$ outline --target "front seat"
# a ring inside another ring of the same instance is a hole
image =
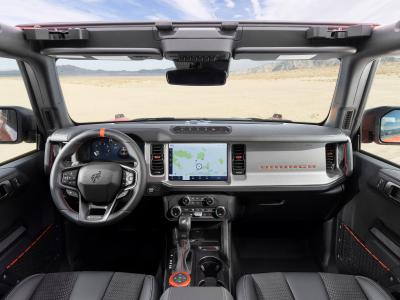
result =
[[[37,300],[65,300],[69,299],[74,300],[96,300],[100,299],[109,300],[154,300],[158,299],[158,292],[157,285],[153,276],[137,274],[110,272],[66,272],[60,273],[39,274],[28,277],[20,283],[6,296],[5,300],[26,300],[30,299]]]
[[[239,281],[237,285],[237,300],[339,300],[385,300],[394,299],[380,286],[374,281],[365,277],[348,275],[324,273],[265,273],[261,274],[244,275]]]

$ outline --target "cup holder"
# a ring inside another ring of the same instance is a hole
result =
[[[212,284],[208,284],[210,283],[206,281],[208,280],[203,280],[205,279],[201,280],[200,281],[198,285],[198,286],[203,287],[208,286],[212,286],[225,287],[225,285],[222,281],[218,280],[216,280],[216,284],[214,284],[214,281]]]
[[[204,257],[199,261],[200,268],[203,273],[205,277],[215,277],[215,279],[220,271],[221,271],[222,267],[222,263],[219,259],[215,257],[210,256],[208,257]]]

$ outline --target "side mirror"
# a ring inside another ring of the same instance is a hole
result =
[[[32,111],[26,108],[20,107],[0,107],[0,144],[12,144],[24,142],[36,142],[36,121],[34,115]]]
[[[366,110],[363,117],[361,132],[362,136],[362,143],[370,143],[374,142],[378,144],[400,144],[400,107],[379,107],[368,110]]]

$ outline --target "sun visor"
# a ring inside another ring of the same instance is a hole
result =
[[[353,54],[357,52],[356,48],[352,47],[334,47],[328,46],[326,47],[240,47],[235,49],[233,54],[234,59],[268,60],[324,60],[334,58],[341,58],[345,56]]]
[[[41,51],[41,54],[57,58],[64,59],[81,59],[86,60],[90,59],[97,60],[134,60],[157,59],[162,59],[162,54],[160,49],[154,48],[46,48]]]

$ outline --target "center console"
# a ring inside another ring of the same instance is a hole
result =
[[[212,287],[205,289],[200,288],[196,287],[192,287],[183,289],[175,288],[170,288],[165,291],[159,300],[180,300],[184,299],[199,300],[233,300],[232,296],[225,288],[219,287]]]
[[[168,246],[168,255],[166,263],[164,285],[165,289],[172,287],[223,287],[230,291],[231,287],[232,271],[230,261],[231,257],[230,240],[230,220],[235,216],[235,197],[223,194],[179,194],[164,196],[164,208],[165,216],[171,223],[173,229]]]

